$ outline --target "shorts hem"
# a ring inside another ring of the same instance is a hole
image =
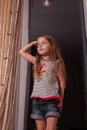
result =
[[[36,119],[43,119],[45,118],[34,114],[31,114],[31,118]]]
[[[51,116],[60,118],[60,113],[56,112],[48,112],[45,117],[47,117]]]

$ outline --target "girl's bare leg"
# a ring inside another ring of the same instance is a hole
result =
[[[56,130],[57,125],[57,121],[59,119],[56,117],[47,117],[46,122],[46,130]]]
[[[46,121],[44,120],[37,119],[35,120],[36,124],[37,130],[46,130]]]

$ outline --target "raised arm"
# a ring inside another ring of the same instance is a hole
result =
[[[19,49],[19,54],[23,57],[28,61],[34,64],[36,60],[36,57],[28,53],[29,49],[33,46],[37,44],[37,41],[34,41],[30,43],[20,50]]]

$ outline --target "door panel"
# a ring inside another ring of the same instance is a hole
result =
[[[49,7],[44,7],[42,2],[44,1],[40,0],[31,0],[30,3],[31,3],[30,10],[30,19],[29,32],[29,36],[30,42],[37,39],[38,36],[48,34],[54,36],[58,42],[59,45],[61,49],[65,64],[68,78],[66,91],[65,89],[64,104],[63,109],[61,113],[61,118],[59,121],[59,130],[65,130],[65,128],[69,129],[70,128],[76,128],[76,127],[80,128],[84,127],[85,123],[84,125],[85,105],[84,95],[83,76],[83,48],[81,36],[81,28],[80,13],[80,9],[79,0],[55,0],[51,1],[51,6]],[[27,130],[29,129],[29,130],[34,128],[34,119],[33,121],[30,117],[31,110],[32,108],[31,106],[32,102],[29,102],[29,111],[28,115],[29,119],[27,125]],[[30,95],[32,91],[33,77],[31,74],[31,80],[30,78],[31,84],[30,86],[29,84],[30,90]],[[36,48],[33,48],[31,51],[34,56],[36,53]]]

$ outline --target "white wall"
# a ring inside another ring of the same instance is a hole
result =
[[[83,0],[84,12],[85,23],[86,35],[86,39],[87,37],[87,0]]]
[[[24,120],[25,104],[26,91],[27,75],[27,69],[28,65],[26,60],[24,60],[20,55],[20,63],[19,70],[20,68],[19,80],[18,91],[17,100],[16,113],[16,117],[15,130],[23,130],[24,126]],[[24,0],[23,7],[23,16],[22,31],[22,37],[21,48],[25,46],[28,42],[29,41],[28,34],[29,29],[28,31],[29,13],[29,0]]]

